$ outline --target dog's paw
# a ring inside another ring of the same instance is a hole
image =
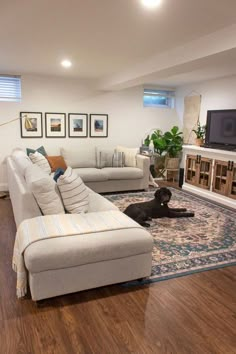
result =
[[[145,227],[150,227],[150,224],[145,222],[141,225]]]

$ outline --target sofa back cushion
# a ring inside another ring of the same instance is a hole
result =
[[[11,156],[14,162],[19,173],[24,177],[25,175],[25,171],[28,166],[32,165],[32,163],[30,159],[24,151],[20,149],[16,149],[12,152]]]
[[[73,171],[71,167],[68,167],[64,174],[59,177],[57,181],[57,184],[59,188],[65,209],[70,213],[74,213],[76,214],[86,212],[88,211],[89,197],[89,193],[87,188],[80,177]]]
[[[66,148],[61,148],[61,154],[63,157],[65,161],[67,166],[69,166],[73,168],[77,168],[96,167],[96,163],[95,148],[90,147],[88,148],[83,148],[77,147],[79,148],[72,148],[64,149]]]
[[[29,188],[33,194],[41,210],[44,215],[61,214],[65,214],[64,208],[57,185],[53,178],[43,171],[38,165],[34,164],[28,166],[25,172],[25,179],[27,184]]]
[[[123,152],[124,154],[124,165],[127,167],[136,167],[137,165],[137,159],[136,157],[139,151],[139,148],[127,148],[123,146],[117,146],[116,149],[117,152]]]

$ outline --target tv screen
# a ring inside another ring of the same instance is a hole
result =
[[[234,110],[212,110],[207,112],[206,137],[205,142],[206,146],[219,148],[226,149],[232,149],[236,148],[236,109]]]

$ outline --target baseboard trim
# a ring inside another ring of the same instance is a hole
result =
[[[0,183],[0,190],[1,192],[6,191],[10,190],[8,188],[8,184],[6,183]]]

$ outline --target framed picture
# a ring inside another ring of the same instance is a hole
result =
[[[20,119],[21,137],[24,138],[40,138],[43,136],[42,119],[42,113],[40,112],[20,112]]]
[[[79,137],[83,138],[88,136],[88,114],[82,113],[69,113],[68,116],[68,136],[74,138]]]
[[[106,114],[90,114],[90,137],[107,137],[108,135],[108,115]]]
[[[64,113],[45,113],[45,121],[46,137],[51,138],[64,138],[66,135],[66,114]]]

